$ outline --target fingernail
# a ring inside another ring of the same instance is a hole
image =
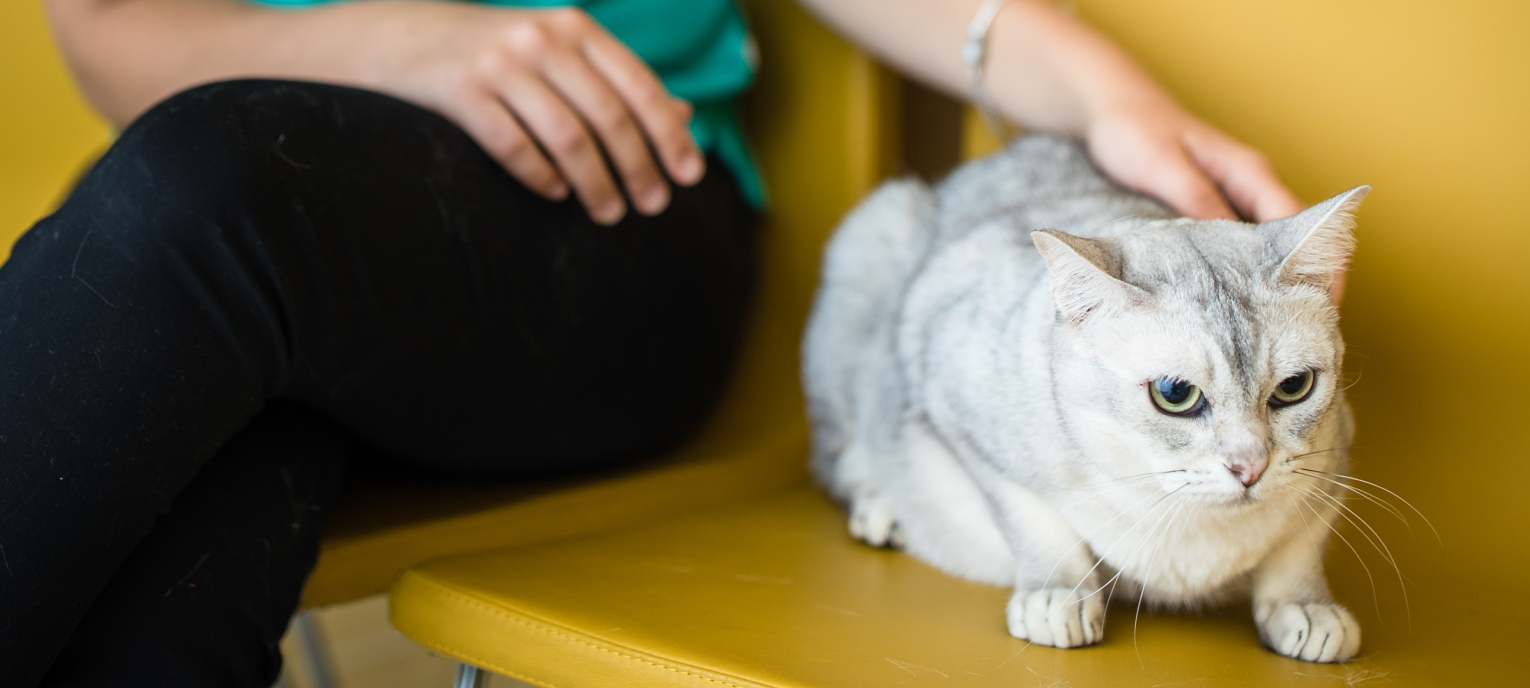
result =
[[[694,184],[700,180],[704,173],[704,162],[699,154],[690,151],[679,162],[677,166],[676,181],[686,185]]]
[[[624,216],[626,212],[625,205],[619,201],[613,201],[603,205],[591,216],[595,221],[600,224],[609,226],[617,224]]]
[[[653,187],[642,195],[641,205],[644,213],[650,215],[656,215],[663,211],[669,202],[669,194],[666,185],[660,184]]]
[[[566,199],[570,191],[568,186],[562,182],[558,182],[547,191],[551,199],[560,201]]]

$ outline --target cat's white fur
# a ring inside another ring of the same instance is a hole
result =
[[[1343,347],[1327,288],[1352,253],[1349,214],[1367,189],[1353,189],[1292,218],[1261,224],[1177,219],[1156,201],[1122,190],[1095,171],[1083,149],[1062,138],[1030,137],[955,172],[936,192],[914,180],[887,183],[847,217],[827,248],[821,288],[804,345],[805,377],[814,425],[815,470],[828,488],[851,507],[850,532],[871,544],[896,546],[957,576],[1016,588],[1007,611],[1010,632],[1039,644],[1071,648],[1101,641],[1106,597],[1117,592],[1160,605],[1193,606],[1251,586],[1255,616],[1265,643],[1282,654],[1312,661],[1346,661],[1358,652],[1361,631],[1350,613],[1331,599],[1322,568],[1322,553],[1342,495],[1331,484],[1296,473],[1297,468],[1344,472],[1353,426],[1340,381]],[[1146,385],[1164,375],[1199,384],[1209,405],[1198,417],[1175,417],[1154,409]],[[1316,370],[1315,389],[1302,403],[1275,409],[1268,401],[1278,382],[1305,369]]]

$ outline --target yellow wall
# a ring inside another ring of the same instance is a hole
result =
[[[1400,527],[1385,527],[1378,509],[1361,509],[1390,541],[1415,595],[1452,582],[1507,587],[1522,577],[1530,556],[1523,535],[1530,524],[1530,444],[1523,424],[1530,415],[1530,381],[1524,361],[1530,350],[1530,214],[1525,203],[1530,176],[1530,3],[1516,1],[1282,0],[1278,2],[1230,2],[1226,0],[1079,0],[1079,14],[1127,46],[1192,108],[1228,131],[1266,151],[1297,193],[1310,202],[1364,182],[1376,187],[1360,211],[1359,247],[1342,320],[1350,351],[1347,364],[1359,425],[1355,473],[1393,489],[1422,509],[1441,530],[1443,551],[1424,528],[1414,543]],[[1369,587],[1350,553],[1339,544],[1331,555],[1347,602],[1369,605]],[[1384,609],[1402,606],[1390,565],[1369,552]],[[1362,552],[1370,547],[1350,529],[1346,531]]]
[[[89,160],[105,148],[111,134],[107,126],[87,108],[67,77],[67,71],[52,45],[39,0],[12,0],[0,3],[0,262],[6,257],[15,238],[57,203],[64,187],[81,172]]]

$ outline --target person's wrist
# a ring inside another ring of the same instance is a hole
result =
[[[1172,118],[1180,116],[1184,111],[1175,99],[1132,64],[1126,69],[1103,69],[1088,77],[1079,79],[1078,83],[1085,84],[1078,95],[1083,121],[1083,130],[1087,132],[1101,121],[1126,115],[1139,117]]]
[[[1097,119],[1142,107],[1160,111],[1177,107],[1172,98],[1122,51],[1102,35],[1049,0],[1014,0],[995,16],[989,30],[988,64],[985,73],[987,92],[996,109],[1010,121],[1025,127],[1083,137]]]
[[[1006,121],[1023,127],[1076,135],[1081,135],[1083,117],[1076,81],[1067,72],[1071,69],[1066,56],[1058,54],[1059,48],[1066,46],[1066,39],[1057,35],[1067,30],[1068,19],[1048,0],[1015,0],[1004,6],[993,19],[988,31],[984,85],[992,106]]]

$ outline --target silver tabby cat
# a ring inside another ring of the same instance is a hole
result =
[[[1359,650],[1360,630],[1352,614],[1332,600],[1323,571],[1324,544],[1341,499],[1337,486],[1300,475],[1298,469],[1344,472],[1353,429],[1341,382],[1343,345],[1328,287],[1353,250],[1350,215],[1368,187],[1348,191],[1289,218],[1257,224],[1179,219],[1157,202],[1124,190],[1100,175],[1078,144],[1038,135],[1019,140],[999,154],[965,165],[933,191],[917,181],[895,181],[880,188],[846,219],[827,248],[823,280],[805,342],[805,375],[814,426],[814,469],[829,489],[851,507],[850,532],[872,545],[897,547],[957,576],[1015,588],[1006,615],[1011,634],[1044,646],[1075,647],[1100,642],[1108,593],[1168,606],[1195,606],[1251,587],[1255,618],[1265,645],[1286,656],[1324,662],[1350,660]]]

